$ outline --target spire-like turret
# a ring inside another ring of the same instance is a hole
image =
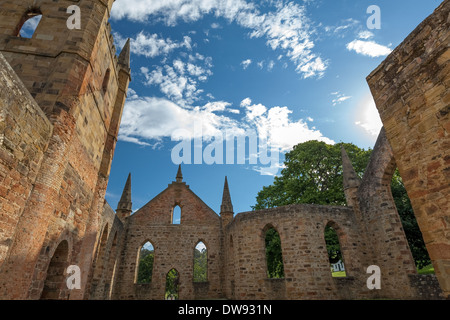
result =
[[[234,213],[233,210],[233,205],[232,205],[230,193],[228,184],[227,177],[225,177],[225,180],[223,192],[222,201],[220,213],[221,218],[223,222],[222,224],[224,227],[232,221]]]
[[[131,191],[131,172],[128,176],[121,198],[118,204],[116,212],[117,216],[121,219],[125,218],[131,215],[132,210]]]
[[[179,165],[176,177],[176,182],[180,183],[184,180],[183,179],[181,168],[181,165]]]
[[[341,150],[343,173],[343,185],[346,198],[348,206],[354,207],[357,203],[357,191],[361,183],[361,179],[356,173],[346,151],[342,145]]]
[[[118,61],[119,65],[127,70],[130,69],[130,59],[131,51],[130,44],[130,40],[129,37],[126,43],[122,49],[121,53],[119,54]]]
[[[233,208],[231,200],[227,178],[226,176],[224,185],[222,201],[221,208],[221,213],[226,212],[233,212]]]

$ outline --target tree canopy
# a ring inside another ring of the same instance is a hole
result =
[[[340,143],[332,145],[317,141],[309,141],[295,146],[292,151],[286,153],[284,163],[285,167],[281,172],[281,176],[274,177],[274,182],[271,186],[266,186],[257,194],[256,205],[251,208],[256,210],[298,203],[329,205],[345,205],[346,201],[343,189],[342,163],[341,156],[341,146],[343,146],[352,160],[356,173],[362,176],[366,167],[372,150],[364,150],[351,143]]]

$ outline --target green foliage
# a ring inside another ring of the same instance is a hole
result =
[[[168,273],[166,277],[166,291],[165,298],[168,299],[172,298],[176,300],[178,300],[179,296],[178,297],[179,281],[179,276],[178,272],[174,269],[171,269]]]
[[[143,248],[141,250],[139,264],[138,272],[137,283],[145,284],[151,282],[152,276],[154,257],[154,251]]]
[[[301,203],[328,205],[346,205],[345,195],[343,189],[343,182],[341,152],[341,146],[344,146],[349,156],[353,161],[354,168],[357,174],[362,175],[367,165],[371,151],[362,149],[351,143],[340,143],[333,145],[329,145],[323,142],[315,141],[310,141],[296,145],[293,150],[285,154],[285,168],[281,171],[281,175],[275,178],[273,184],[265,187],[257,194],[256,205],[252,207],[255,210],[281,206],[290,204]]]
[[[194,250],[194,270],[193,281],[196,282],[206,282],[207,280],[207,250],[204,248],[200,250],[199,251],[196,247]]]
[[[281,242],[278,232],[274,228],[270,228],[265,235],[266,256],[267,266],[267,270],[268,278],[284,278],[284,269],[282,257]]]
[[[325,229],[325,237],[326,245],[330,263],[333,264],[339,262],[339,260],[343,260],[340,247],[339,240],[338,236],[336,232],[331,226],[327,226]]]

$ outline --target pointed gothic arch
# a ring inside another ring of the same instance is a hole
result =
[[[265,247],[266,274],[269,279],[279,279],[284,278],[284,267],[282,250],[281,241],[280,235],[276,229],[272,224],[267,224],[263,229],[263,238]]]
[[[140,284],[147,284],[151,283],[153,274],[153,267],[154,263],[155,251],[153,244],[147,239],[139,249],[137,261],[137,266],[136,270],[135,283]]]
[[[174,268],[172,268],[166,275],[165,299],[166,300],[179,300],[179,294],[180,276],[179,272]]]
[[[171,222],[173,225],[177,225],[181,224],[181,216],[182,210],[180,206],[178,204],[173,207],[172,212]]]
[[[193,282],[208,282],[208,252],[206,244],[202,241],[199,241],[196,245],[194,249],[193,270]]]
[[[330,264],[330,269],[333,277],[347,277],[347,273],[345,267],[344,259],[344,255],[342,250],[340,238],[341,238],[340,229],[338,225],[333,221],[329,221],[326,225],[324,229],[324,237],[328,256],[328,260]]]

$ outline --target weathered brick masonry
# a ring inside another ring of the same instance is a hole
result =
[[[450,1],[446,0],[367,78],[384,124],[363,177],[357,177],[347,153],[342,149],[346,206],[293,205],[264,210],[234,214],[228,180],[224,184],[222,205],[218,214],[198,197],[184,181],[180,168],[173,183],[133,214],[131,175],[126,181],[123,194],[115,212],[104,199],[130,76],[130,41],[126,44],[117,58],[108,20],[113,0],[60,0],[22,1],[0,0],[0,299],[164,299],[167,273],[174,268],[180,275],[179,294],[181,299],[359,299],[364,298],[435,299],[450,295],[449,195],[449,59]],[[438,277],[418,276],[390,190],[390,182],[397,165],[404,180]],[[264,235],[269,228],[274,228],[280,235],[285,278],[269,279],[267,275]],[[332,278],[324,234],[326,225],[337,231],[347,275],[343,278]],[[148,240],[154,247],[154,263],[151,283],[137,284],[139,252]],[[193,282],[194,248],[201,240],[207,247],[207,282]],[[32,39],[18,37],[17,33],[28,13],[43,15]],[[66,26],[67,6],[78,4],[82,13],[82,30],[69,30]],[[65,282],[68,265],[79,265],[82,274],[81,289],[68,290]],[[378,265],[381,271],[381,290],[370,290],[367,286],[367,266]],[[181,207],[181,224],[171,222],[175,206]]]
[[[434,13],[421,23],[386,59],[367,79],[381,117],[397,165],[404,182],[429,253],[436,271],[436,275],[446,296],[450,295],[450,174],[450,73],[450,1],[444,0]]]
[[[6,299],[66,298],[83,299],[91,265],[93,249],[96,241],[112,157],[129,80],[129,50],[125,48],[120,57],[116,57],[108,19],[113,1],[13,1],[1,0],[0,5],[0,44],[2,71],[1,122],[2,134],[0,163],[2,184],[1,204],[0,259],[0,297]],[[82,289],[69,292],[64,288],[65,268],[73,263],[82,269]],[[18,32],[29,14],[42,14],[42,18],[31,40],[18,36]],[[66,23],[68,18],[67,7],[76,4],[81,8],[81,30],[68,30]]]

